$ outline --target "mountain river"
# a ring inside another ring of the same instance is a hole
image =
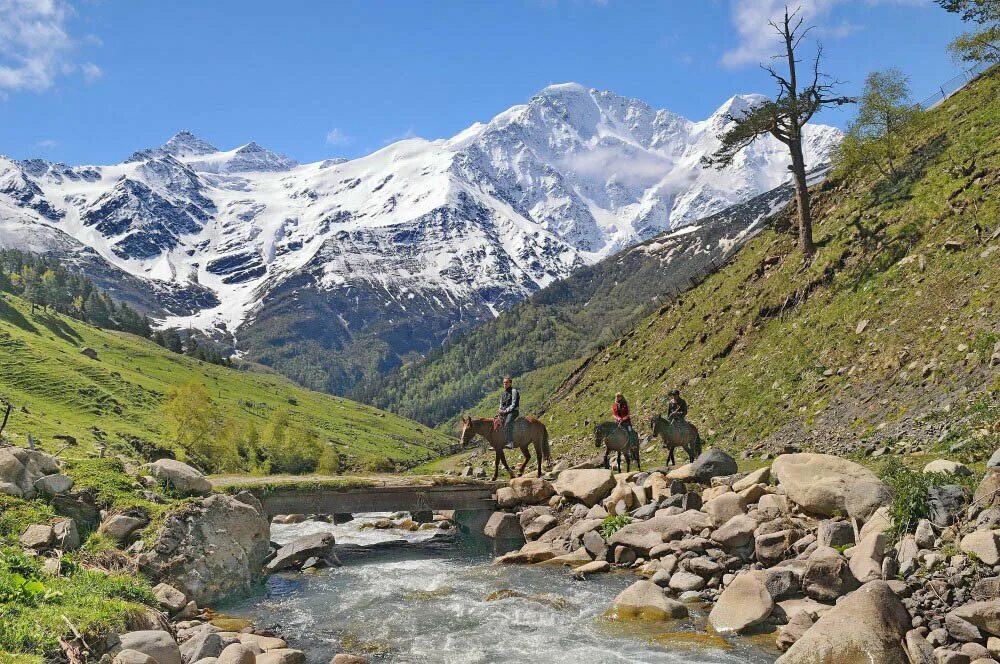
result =
[[[413,533],[360,528],[375,515],[359,515],[354,521],[340,525],[312,522],[290,525],[272,525],[271,539],[282,544],[309,532],[328,530],[336,534],[337,554],[344,566],[311,573],[273,575],[258,593],[221,607],[227,614],[252,619],[258,626],[277,626],[293,647],[306,651],[310,664],[327,664],[334,653],[343,651],[369,655],[372,662],[472,664],[524,663],[555,664],[669,663],[674,664],[770,664],[777,658],[772,635],[759,640],[727,640],[707,635],[703,627],[708,608],[692,605],[692,619],[662,624],[617,623],[601,617],[615,595],[638,578],[628,572],[597,575],[576,582],[565,568],[538,566],[493,566],[486,542],[467,537],[442,537],[433,530]]]

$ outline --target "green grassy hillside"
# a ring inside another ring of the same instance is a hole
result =
[[[605,348],[592,354],[549,399],[543,417],[554,437],[556,453],[588,453],[590,423],[605,416],[615,390],[624,391],[644,421],[664,407],[668,389],[680,386],[691,405],[691,417],[711,443],[761,456],[790,445],[839,453],[863,453],[878,449],[932,454],[944,453],[978,462],[1000,444],[1000,370],[992,360],[1000,334],[1000,75],[996,68],[932,111],[906,132],[908,154],[900,180],[891,183],[871,175],[849,173],[829,179],[813,195],[818,253],[807,265],[795,248],[792,210],[778,215],[772,227],[749,242],[727,266]]]
[[[30,432],[43,450],[53,452],[67,447],[65,456],[81,458],[103,444],[113,453],[122,453],[137,459],[156,454],[166,439],[164,402],[172,387],[195,382],[204,385],[220,416],[242,423],[255,423],[262,431],[275,411],[286,411],[292,425],[314,430],[320,441],[332,443],[345,467],[380,469],[411,466],[445,452],[454,441],[419,424],[352,401],[302,389],[282,377],[261,371],[228,369],[169,352],[147,340],[128,334],[103,330],[51,312],[34,311],[16,296],[0,296],[0,397],[15,405],[4,435],[22,446]],[[79,352],[87,346],[97,351],[97,359],[90,359]],[[56,436],[72,436],[76,444]]]

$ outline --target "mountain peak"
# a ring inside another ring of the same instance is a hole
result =
[[[162,150],[176,157],[180,157],[199,156],[218,152],[218,149],[206,141],[196,136],[188,130],[181,130],[160,147]]]
[[[722,104],[712,115],[713,118],[722,118],[728,115],[738,116],[753,107],[767,101],[767,97],[758,93],[750,93],[748,94],[738,94],[731,97]]]

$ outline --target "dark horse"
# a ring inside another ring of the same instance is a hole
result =
[[[660,437],[665,448],[669,449],[668,466],[677,463],[674,456],[675,448],[679,446],[683,448],[692,462],[701,454],[702,444],[697,428],[685,420],[669,420],[657,414],[652,416],[650,423],[652,430],[653,437]]]
[[[547,429],[536,417],[518,417],[513,426],[513,442],[525,457],[516,475],[522,474],[531,458],[528,446],[534,445],[537,460],[538,476],[542,476],[542,460],[551,461]],[[497,480],[501,463],[512,477],[516,476],[508,464],[504,451],[505,437],[503,429],[492,419],[474,418],[462,416],[461,443],[466,447],[476,435],[482,436],[496,452],[495,470],[493,481]]]
[[[631,469],[631,462],[636,461],[637,469],[641,471],[638,434],[633,428],[631,432],[627,429],[620,426],[615,422],[604,422],[596,426],[594,431],[595,437],[595,446],[599,449],[602,445],[606,448],[603,463],[603,468],[609,468],[609,455],[613,452],[617,452],[617,464],[618,472],[621,472],[622,451],[624,454],[629,472]]]

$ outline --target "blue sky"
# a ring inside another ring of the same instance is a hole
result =
[[[765,22],[784,3],[777,0],[603,0],[331,1],[181,0],[0,0],[0,153],[19,158],[35,156],[74,163],[117,163],[137,148],[158,145],[184,127],[226,150],[252,140],[302,161],[365,154],[403,136],[446,137],[526,99],[549,83],[572,81],[634,97],[695,119],[705,117],[730,95],[741,92],[772,93],[773,87],[758,66],[777,46]],[[929,0],[801,0],[802,9],[825,48],[828,70],[845,82],[844,93],[857,92],[870,70],[898,66],[910,75],[915,98],[922,98],[960,70],[944,47],[963,25]],[[830,112],[821,121],[843,126],[850,112]]]

